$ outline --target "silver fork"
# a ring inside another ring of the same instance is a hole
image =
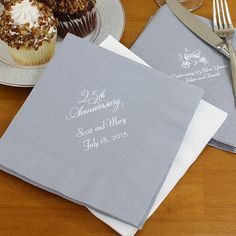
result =
[[[227,2],[227,0],[213,0],[213,28],[215,32],[217,35],[225,40],[228,46],[229,51],[230,55],[230,60],[232,76],[234,94],[235,106],[236,104],[236,58],[234,49],[232,44],[232,40],[231,40],[234,34],[234,29],[231,18]]]

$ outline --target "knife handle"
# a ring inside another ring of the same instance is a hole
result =
[[[219,51],[221,53],[229,59],[230,58],[228,46],[227,44],[223,43],[223,44],[218,46],[217,48]]]
[[[227,40],[228,48],[229,49],[230,61],[231,67],[232,79],[234,92],[235,104],[236,106],[236,59],[235,52],[233,47],[232,42],[231,40]]]

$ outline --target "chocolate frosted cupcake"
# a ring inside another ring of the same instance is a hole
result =
[[[6,5],[5,9],[0,21],[0,39],[8,44],[8,48],[14,60],[19,64],[27,66],[33,66],[47,63],[51,58],[54,53],[55,47],[56,37],[57,33],[56,28],[57,23],[50,9],[45,5],[34,0],[15,0]]]
[[[76,35],[80,37],[84,37],[93,31],[96,26],[97,20],[97,15],[95,6],[96,4],[96,0],[41,0],[49,6],[53,10],[54,16],[58,18],[59,22],[58,27],[58,32],[60,36],[64,38],[68,32]]]

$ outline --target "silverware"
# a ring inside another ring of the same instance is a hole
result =
[[[166,0],[169,8],[182,23],[194,33],[200,37],[203,40],[220,52],[224,55],[229,58],[229,51],[227,46],[225,42],[212,31],[212,29],[207,26],[199,20],[196,16],[191,13],[178,2],[179,1],[173,0]]]
[[[220,142],[214,139],[211,139],[209,143],[207,144],[210,146],[215,147],[222,150],[234,153],[236,153],[236,148],[233,146]]]
[[[232,42],[232,38],[234,34],[234,29],[231,18],[227,2],[227,0],[213,0],[213,28],[215,32],[217,35],[225,40],[227,45],[228,45],[230,60],[232,77],[234,92],[235,104],[236,106],[236,58]]]

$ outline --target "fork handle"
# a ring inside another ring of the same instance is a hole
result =
[[[235,52],[233,47],[232,42],[231,40],[227,40],[227,42],[229,50],[230,58],[231,70],[232,76],[233,88],[234,92],[235,104],[236,106],[236,57]]]

